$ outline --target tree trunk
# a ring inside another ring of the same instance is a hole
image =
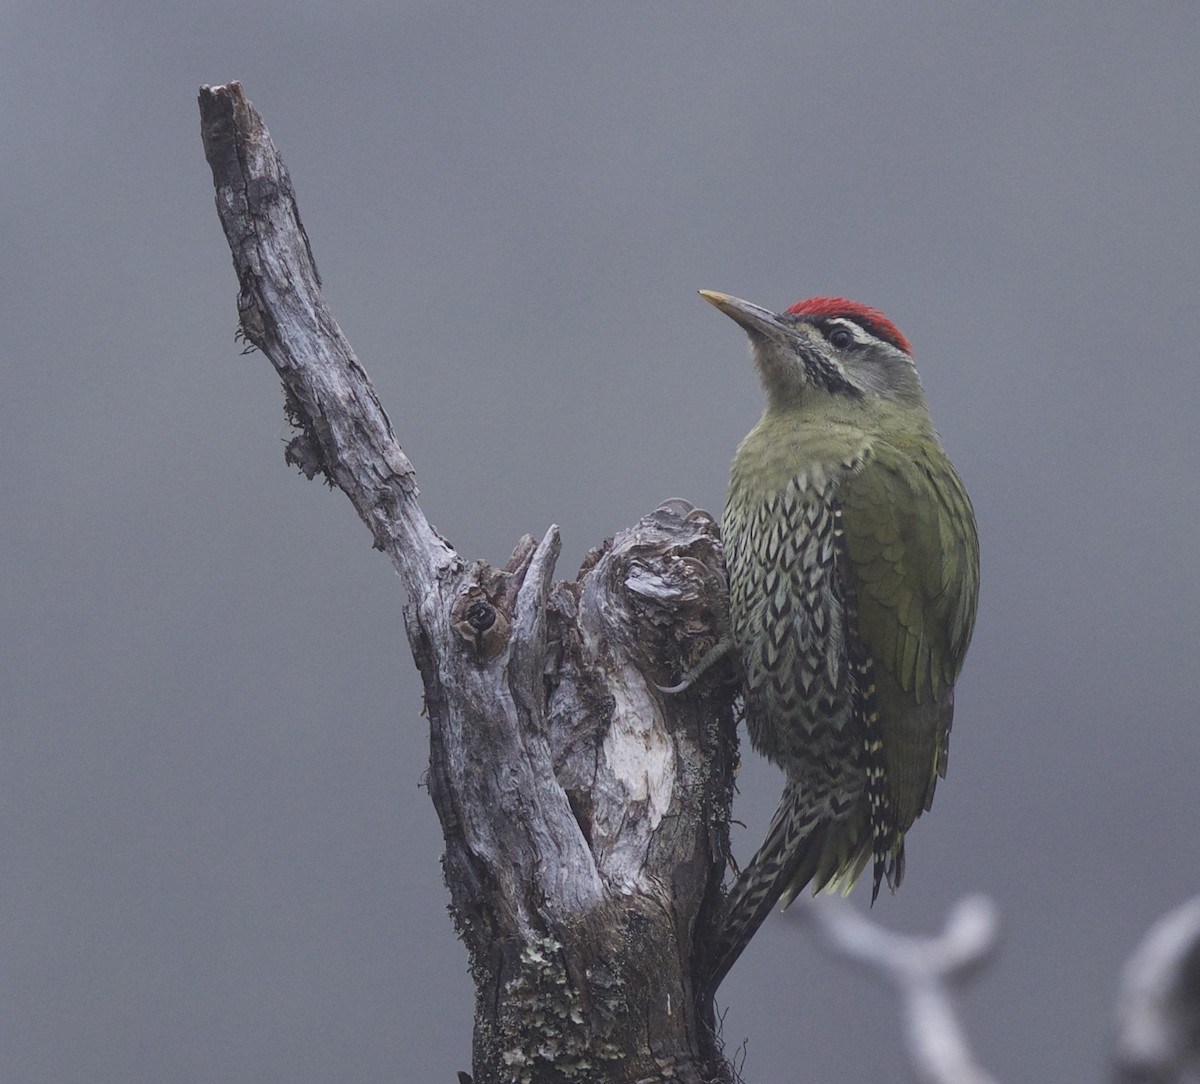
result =
[[[732,705],[737,683],[730,662],[720,662],[683,695],[664,695],[654,684],[670,684],[722,636],[727,624],[725,577],[718,530],[712,518],[682,500],[670,500],[590,555],[575,582],[553,582],[559,532],[522,539],[505,569],[466,563],[428,523],[419,508],[413,470],[368,379],[326,306],[287,172],[260,117],[234,83],[200,90],[203,145],[214,176],[217,206],[239,277],[240,332],[273,363],[284,384],[287,416],[300,432],[287,447],[287,461],[343,490],[395,566],[411,601],[405,612],[410,644],[422,676],[430,725],[430,790],[445,836],[444,870],[458,932],[467,947],[476,991],[473,1073],[476,1084],[522,1081],[733,1081],[715,1034],[711,994],[704,985],[721,899],[736,743]]]

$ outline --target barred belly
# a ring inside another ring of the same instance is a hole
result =
[[[743,662],[746,681],[748,730],[755,749],[777,764],[813,798],[827,797],[840,806],[861,794],[863,776],[860,755],[863,739],[856,724],[856,674],[847,633],[846,591],[836,565],[841,548],[840,512],[834,499],[836,484],[825,479],[819,489],[803,473],[775,492],[726,508],[724,531],[730,580],[732,632]]]

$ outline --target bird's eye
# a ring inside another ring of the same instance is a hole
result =
[[[833,347],[840,350],[848,348],[856,342],[855,338],[851,331],[843,327],[835,327],[828,335],[828,340]]]

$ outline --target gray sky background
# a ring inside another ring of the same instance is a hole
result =
[[[841,293],[883,308],[913,341],[937,425],[975,500],[984,546],[980,624],[961,684],[948,781],[910,839],[907,883],[874,914],[903,930],[938,929],[952,900],[979,889],[998,898],[1007,928],[1002,955],[964,1002],[978,1056],[1003,1080],[1093,1081],[1101,1077],[1118,966],[1153,919],[1200,888],[1200,800],[1197,365],[1200,11],[1194,3],[455,4],[73,3],[10,0],[0,14],[4,367],[0,539],[0,1079],[17,1082],[448,1081],[470,1062],[471,983],[444,910],[439,827],[421,782],[428,754],[419,686],[402,632],[399,584],[344,499],[284,467],[282,400],[267,361],[234,345],[236,287],[198,137],[197,86],[240,78],[287,159],[330,300],[417,467],[426,513],[465,556],[503,560],[521,533],[562,525],[566,576],[589,548],[673,495],[719,511],[731,453],[762,407],[740,331],[694,294],[712,288],[778,307],[814,293]],[[746,1040],[748,1081],[892,1079],[902,1054],[895,1006],[870,980],[828,963],[787,920],[772,919],[723,987],[728,1045]],[[752,850],[781,789],[777,773],[749,757],[742,778],[740,854]]]

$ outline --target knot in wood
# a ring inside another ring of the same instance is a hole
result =
[[[496,657],[507,643],[509,624],[507,617],[479,584],[474,584],[459,599],[454,609],[453,624],[457,633],[473,650],[478,661],[486,661]]]
[[[476,631],[477,635],[481,635],[494,625],[496,618],[495,608],[485,600],[477,599],[468,606],[465,615],[466,622]]]

